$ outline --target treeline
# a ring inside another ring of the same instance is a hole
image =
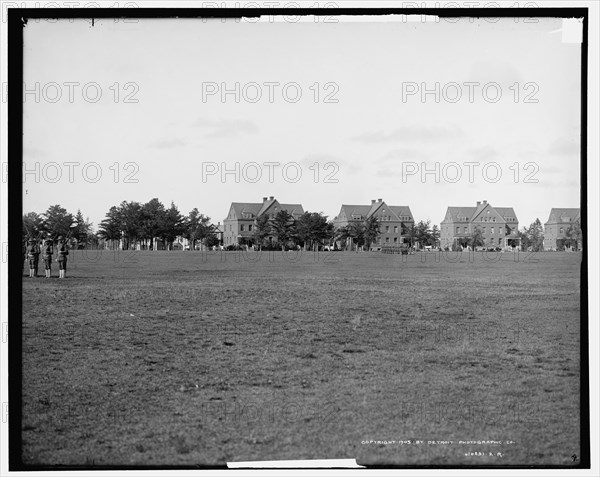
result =
[[[138,243],[143,244],[147,250],[157,250],[157,241],[160,240],[169,251],[178,237],[182,237],[190,241],[191,249],[195,249],[196,243],[201,243],[209,247],[219,244],[215,225],[210,223],[210,217],[204,215],[196,208],[192,209],[187,215],[183,216],[173,201],[168,209],[157,198],[153,199],[146,203],[122,201],[120,205],[111,207],[107,213],[105,219],[99,224],[98,237],[108,241],[122,241],[122,249],[128,249],[135,248]]]
[[[22,237],[29,239],[35,239],[48,238],[55,240],[60,236],[67,237],[80,243],[87,243],[94,242],[96,238],[93,232],[92,225],[88,218],[84,219],[83,215],[79,209],[76,214],[70,213],[64,208],[59,205],[51,205],[44,213],[40,214],[33,212],[26,213],[23,217],[23,222]]]
[[[359,248],[365,247],[368,249],[375,243],[382,232],[382,228],[386,226],[386,222],[378,220],[376,217],[372,216],[365,221],[352,223],[337,230],[335,239],[350,244],[350,248],[354,247]],[[439,244],[440,234],[439,226],[435,225],[431,226],[431,220],[426,221],[422,220],[417,223],[410,225],[401,224],[401,229],[400,233],[405,236],[409,246],[413,247],[436,246]]]
[[[524,250],[531,250],[535,252],[542,251],[544,250],[543,244],[544,238],[544,228],[538,217],[528,228],[524,227],[518,233],[522,246]],[[582,240],[582,233],[580,221],[577,220],[569,226],[565,232],[565,238],[557,240],[557,249],[560,250],[571,247],[577,250]]]
[[[327,220],[323,214],[314,212],[306,212],[297,219],[285,210],[281,210],[272,219],[265,215],[261,216],[256,220],[251,238],[243,238],[241,244],[252,244],[261,249],[265,247],[272,248],[293,248],[299,246],[305,249],[313,249],[326,244],[337,247],[338,242],[341,249],[357,250],[361,248],[368,249],[375,244],[382,233],[386,223],[380,221],[375,217],[371,217],[365,221],[353,223],[335,230],[333,222]],[[432,228],[428,219],[411,226],[402,226],[402,234],[406,235],[411,246],[438,245],[440,234],[439,228],[435,224]]]
[[[242,239],[241,245],[252,244],[260,249],[267,248],[278,248],[285,249],[299,246],[309,250],[334,241],[334,226],[322,213],[306,212],[296,219],[287,210],[281,210],[271,218],[266,214],[260,216],[256,219],[251,237]]]
[[[52,205],[43,213],[29,212],[23,216],[23,238],[50,238],[55,240],[61,235],[81,245],[98,245],[100,240],[108,241],[124,249],[131,249],[142,243],[144,249],[155,250],[160,240],[166,249],[172,249],[175,241],[180,237],[187,239],[193,251],[198,243],[208,247],[220,244],[217,226],[211,223],[211,219],[194,208],[187,215],[183,215],[172,201],[167,209],[156,197],[146,203],[122,201],[118,206],[111,207],[95,233],[90,221],[78,210],[74,215],[59,205]],[[387,225],[373,216],[362,222],[353,223],[335,230],[333,224],[322,213],[306,212],[297,219],[284,209],[274,216],[262,215],[255,220],[252,235],[242,238],[240,245],[283,248],[300,246],[308,249],[327,244],[332,245],[336,242],[343,249],[369,248],[376,243]],[[412,225],[402,224],[400,232],[411,247],[439,246],[440,231],[437,225],[431,226],[431,222],[422,220]],[[523,227],[517,234],[524,250],[543,251],[544,229],[538,217],[529,227]],[[576,247],[582,236],[580,224],[578,220],[569,227],[560,243],[560,247]],[[485,246],[483,233],[479,227],[475,227],[470,237],[463,238],[457,246]],[[507,236],[512,230],[507,226]]]

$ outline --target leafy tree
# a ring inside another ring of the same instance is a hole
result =
[[[210,218],[201,214],[197,208],[193,208],[184,220],[183,225],[183,230],[182,234],[190,243],[190,249],[195,251],[196,242],[207,241],[209,238],[212,242],[212,236],[217,237],[214,231],[214,227],[210,223]]]
[[[346,225],[335,230],[334,235],[336,241],[342,242],[342,249],[347,249],[348,240],[352,240],[352,231],[350,225]]]
[[[72,230],[72,235],[76,240],[79,245],[88,243],[92,239],[93,235],[92,223],[88,219],[84,219],[83,215],[79,209],[78,210],[75,219],[76,224]]]
[[[527,232],[527,237],[529,242],[529,246],[531,247],[533,252],[543,251],[543,227],[541,221],[537,218],[530,226]]]
[[[218,238],[216,233],[214,233],[207,235],[207,236],[204,240],[206,246],[208,247],[212,247],[220,244],[219,238]]]
[[[421,248],[426,244],[428,244],[431,240],[431,233],[430,220],[424,221],[422,220],[415,224],[412,231],[414,238],[415,242],[419,244]]]
[[[57,239],[59,235],[66,236],[69,232],[72,226],[75,225],[73,215],[67,212],[67,210],[59,205],[54,205],[49,207],[43,215],[45,224],[45,228],[52,238],[53,239]]]
[[[305,249],[309,247],[314,248],[319,244],[326,240],[330,239],[333,225],[327,221],[327,217],[315,212],[305,212],[298,220],[296,223],[296,235],[301,245],[304,245]]]
[[[286,243],[294,238],[296,234],[295,225],[295,220],[289,212],[285,210],[280,210],[275,216],[272,221],[272,230],[283,251],[285,248]]]
[[[206,223],[200,223],[198,230],[198,238],[200,242],[207,246],[210,244],[218,243],[219,242],[218,238],[216,234],[216,226],[209,223],[210,219],[207,216],[208,222]]]
[[[417,230],[415,226],[415,224],[408,224],[402,223],[401,225],[401,229],[402,235],[404,235],[408,240],[409,246],[413,247],[417,238]]]
[[[124,239],[123,249],[126,250],[134,246],[138,239],[147,237],[143,229],[143,220],[145,217],[142,204],[138,202],[129,202],[123,201],[119,207],[119,212]]]
[[[29,212],[23,216],[23,236],[29,238],[36,238],[45,233],[46,231],[46,225],[44,222],[44,217],[36,212]]]
[[[160,238],[164,241],[168,249],[172,250],[172,245],[178,236],[182,235],[185,229],[184,223],[184,219],[174,202],[171,202],[170,208],[165,211],[163,217],[163,222],[161,225],[161,230],[159,234]]]
[[[164,234],[165,230],[165,218],[166,212],[163,204],[157,198],[153,198],[142,206],[140,215],[139,230],[142,236],[139,237],[150,241],[150,249],[154,250],[154,240]]]
[[[371,245],[371,244],[376,242],[378,237],[380,234],[380,222],[378,218],[374,216],[371,216],[365,221],[363,229],[363,239],[368,249]]]
[[[259,246],[259,250],[261,250],[264,242],[268,236],[272,234],[271,220],[267,214],[263,214],[255,219],[253,238],[255,242]]]
[[[518,237],[520,240],[520,244],[522,248],[522,250],[528,250],[531,244],[530,241],[529,236],[529,232],[528,228],[524,227],[519,231],[517,233]]]
[[[482,230],[479,226],[475,226],[471,235],[468,242],[469,246],[474,250],[476,246],[481,246],[485,245],[485,243]]]
[[[439,245],[438,244],[440,243],[440,239],[441,233],[438,226],[434,225],[431,231],[428,244],[434,247]]]
[[[99,227],[98,236],[106,240],[113,241],[119,240],[124,229],[124,227],[121,212],[118,207],[112,206],[106,214],[106,218],[102,220]]]
[[[350,224],[350,228],[349,230],[352,241],[356,246],[356,252],[358,252],[359,248],[364,246],[365,242],[365,230],[366,232],[365,224],[360,222],[355,222]]]
[[[566,240],[566,245],[572,247],[576,250],[579,250],[579,245],[582,241],[582,233],[580,221],[578,219],[570,225],[566,232],[567,242]]]

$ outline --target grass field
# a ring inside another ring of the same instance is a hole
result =
[[[579,455],[579,342],[581,253],[550,253],[492,256],[451,254],[435,262],[436,254],[401,256],[376,253],[295,253],[264,252],[262,256],[215,252],[76,252],[71,253],[67,280],[23,277],[23,459],[28,464],[65,465],[221,465],[228,461],[295,459],[352,458],[369,465],[573,465],[573,455]]]

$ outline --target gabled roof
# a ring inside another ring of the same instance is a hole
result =
[[[360,215],[366,219],[369,212],[372,206],[358,205],[348,205],[344,204],[341,206],[341,210],[345,213],[347,219],[352,221],[352,215]]]
[[[465,218],[469,221],[471,220],[478,208],[476,207],[460,207],[450,206],[447,211],[447,215],[450,214],[452,222],[461,221]]]
[[[580,218],[580,208],[552,208],[550,212],[549,220],[545,224],[559,223],[563,223],[574,222]]]
[[[371,206],[370,205],[369,210],[366,216],[367,218],[374,214],[381,206],[385,205],[386,204],[382,201],[380,202],[373,202]]]
[[[256,218],[266,212],[273,204],[277,202],[281,210],[286,210],[292,214],[301,214],[305,213],[301,204],[279,204],[276,199],[270,199],[261,203],[238,203],[234,202],[230,205],[234,210],[237,219],[243,219],[243,213],[248,212],[253,214],[252,218]]]
[[[297,214],[301,215],[304,214],[304,210],[301,204],[280,204],[281,209],[287,211],[291,214]]]
[[[409,216],[414,221],[413,216],[409,206],[389,206],[389,209],[395,214],[399,217],[404,216]]]
[[[485,208],[490,207],[492,206],[486,202],[487,203],[484,203],[478,204],[475,211],[471,217],[471,220],[475,220],[473,219],[478,216]]]
[[[257,216],[262,206],[262,203],[238,203],[234,202],[230,205],[233,207],[236,217],[236,218],[240,219],[244,216],[242,214],[245,212],[249,212]]]
[[[410,216],[412,221],[413,216],[409,206],[388,206],[385,202],[376,202],[370,205],[356,205],[342,204],[339,216],[343,212],[345,215],[347,220],[352,220],[352,215],[360,215],[363,221],[364,220],[370,217],[378,211],[384,205],[394,217],[394,221],[400,221],[400,216]]]
[[[479,205],[474,214],[471,218],[471,221],[475,221],[479,218],[485,217],[485,220],[489,221],[493,218],[497,217],[502,220],[505,219],[499,211],[488,203]],[[504,210],[501,207],[500,210]]]
[[[373,203],[367,215],[367,219],[368,218],[375,214],[380,210],[383,205],[390,211],[392,221],[401,221],[401,216],[410,216],[412,221],[412,214],[408,206],[391,206],[387,205],[384,201],[380,202]]]
[[[507,208],[501,207],[494,207],[495,210],[504,218],[517,218],[513,208],[511,207]]]
[[[513,208],[495,207],[488,203],[484,204],[483,203],[475,207],[458,207],[452,206],[448,207],[445,218],[449,214],[452,222],[464,221],[465,217],[470,222],[482,212],[488,206],[503,218],[517,218]]]
[[[260,209],[257,215],[261,215],[267,211],[277,200],[275,199],[268,199],[262,203],[262,207]]]

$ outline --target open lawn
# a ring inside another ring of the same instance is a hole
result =
[[[72,251],[66,280],[38,278],[23,278],[23,456],[25,463],[52,465],[222,465],[228,461],[296,459],[353,458],[368,465],[573,465],[573,455],[579,455],[579,385],[580,279],[581,253],[550,253],[490,256],[450,253],[437,262],[435,253],[405,256],[374,253],[296,253],[267,252],[242,255],[238,253]]]

